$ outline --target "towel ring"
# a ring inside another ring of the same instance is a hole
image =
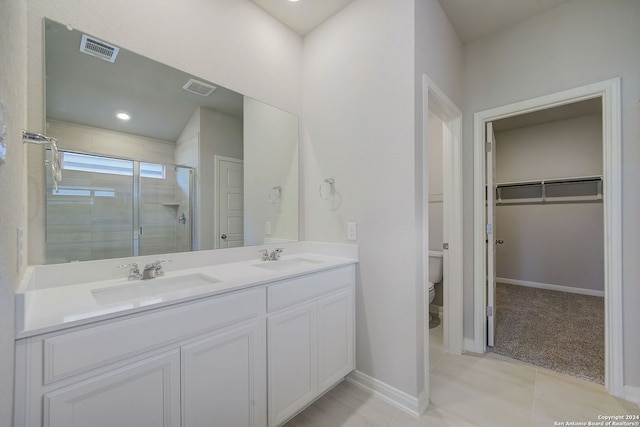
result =
[[[335,193],[335,180],[331,178],[326,178],[321,184],[319,188],[319,193],[322,200],[328,200],[334,197]]]
[[[280,186],[275,186],[269,190],[268,197],[269,203],[273,205],[281,198],[282,187]]]

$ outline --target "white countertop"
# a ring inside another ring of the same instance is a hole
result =
[[[175,270],[171,270],[172,264],[165,265],[165,275],[161,278],[132,282],[122,278],[59,286],[24,289],[16,294],[16,338],[19,339],[72,327],[167,306],[260,285],[315,272],[356,263],[358,259],[323,255],[316,253],[296,253],[291,255],[283,255],[280,261],[263,261],[267,263],[286,262],[293,259],[307,259],[315,261],[300,266],[295,265],[282,271],[276,271],[256,266],[264,262],[257,259]],[[161,281],[166,278],[184,276],[198,274],[219,280],[219,282],[180,290],[179,285],[169,290],[165,289],[161,293],[101,304],[91,291],[140,283],[153,285],[154,280]]]

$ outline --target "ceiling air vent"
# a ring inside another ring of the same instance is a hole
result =
[[[192,79],[190,79],[183,87],[184,90],[203,96],[207,96],[211,94],[216,88],[216,87],[206,83]]]
[[[119,48],[85,34],[83,33],[80,48],[80,52],[82,52],[94,56],[112,63],[114,63],[119,51]]]

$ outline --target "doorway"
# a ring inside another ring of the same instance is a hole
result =
[[[603,166],[602,182],[604,217],[604,273],[605,323],[605,384],[610,393],[620,396],[623,392],[622,369],[622,339],[621,250],[620,167],[620,79],[614,79],[475,113],[474,118],[474,152],[475,156],[474,187],[474,335],[473,346],[475,351],[483,352],[487,351],[488,323],[492,321],[486,289],[489,257],[493,247],[485,242],[494,241],[495,237],[492,233],[493,222],[490,218],[491,213],[485,208],[488,180],[492,176],[486,172],[491,165],[486,162],[485,130],[487,123],[510,117],[560,106],[595,98],[601,99],[602,104]]]
[[[488,305],[487,343],[492,352],[584,379],[604,383],[604,230],[602,180],[602,101],[599,97],[561,106],[516,116],[487,123],[487,182],[493,182],[487,193],[487,215],[493,228],[487,241]]]
[[[424,340],[426,348],[430,340],[429,327],[429,302],[428,295],[429,273],[429,249],[442,251],[443,282],[441,286],[442,312],[441,327],[443,349],[460,355],[463,350],[463,305],[462,282],[463,249],[462,226],[462,175],[461,112],[442,90],[425,75],[423,79],[424,95],[423,99],[425,116],[423,120],[424,127],[423,163],[425,170],[423,186],[423,211],[425,215],[425,229],[423,258],[425,267],[423,280],[425,303],[424,313],[425,335]],[[430,145],[435,144],[440,148],[435,155],[441,166],[436,194],[431,194],[430,186],[434,187],[429,179],[431,163]],[[430,216],[434,202],[438,205],[437,211],[442,219],[439,223],[438,237],[434,239],[429,230]],[[429,126],[434,124],[439,128],[434,132]],[[425,348],[425,354],[428,360],[429,349]],[[437,140],[431,141],[434,135]],[[428,377],[424,382],[428,385]],[[426,376],[430,370],[426,369]],[[437,309],[435,314],[440,315]]]

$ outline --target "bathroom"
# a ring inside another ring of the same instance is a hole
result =
[[[415,163],[423,123],[415,120],[422,73],[429,74],[457,105],[465,110],[465,135],[471,135],[472,112],[510,101],[619,74],[634,82],[631,71],[589,72],[578,83],[560,77],[548,86],[484,100],[482,85],[466,77],[471,88],[463,99],[463,49],[437,2],[420,2],[418,7],[381,2],[356,1],[321,28],[302,39],[252,5],[226,1],[193,3],[199,13],[180,5],[166,5],[155,14],[156,6],[144,1],[126,5],[127,14],[113,4],[32,1],[28,3],[4,1],[3,28],[11,28],[11,47],[3,42],[3,58],[12,58],[8,74],[17,85],[2,82],[12,113],[11,134],[16,136],[21,128],[44,132],[43,100],[42,19],[46,17],[73,26],[144,55],[304,117],[300,135],[301,204],[300,240],[348,243],[345,224],[356,221],[361,261],[358,281],[366,284],[357,295],[358,322],[366,328],[358,337],[357,368],[416,398],[425,388],[422,338],[423,314],[415,303],[417,294],[423,297],[423,245],[424,225],[415,219],[421,216],[420,166]],[[12,296],[25,265],[42,263],[44,241],[37,213],[29,210],[31,195],[25,166],[40,168],[42,158],[34,157],[15,136],[10,141],[6,162],[0,166],[2,180],[16,184],[3,187],[2,230],[3,251],[10,255],[3,260],[3,318],[9,326],[13,321]],[[332,176],[341,199],[339,209],[333,210],[317,196],[319,183]],[[465,311],[473,311],[471,286],[471,245],[465,242]],[[471,195],[473,160],[471,148],[465,151],[465,202]],[[7,331],[2,331],[2,360],[11,360],[12,349]],[[634,150],[624,162],[626,173],[636,173]],[[624,190],[630,201],[624,215],[632,218],[637,197]],[[470,234],[474,215],[466,205],[464,228]],[[631,236],[625,247],[625,257],[629,260],[638,240]],[[623,270],[626,278],[635,277],[637,267],[627,261]],[[638,385],[633,363],[625,378],[630,385]],[[473,323],[465,317],[465,338],[473,337]],[[634,322],[632,305],[625,304],[625,322]],[[625,132],[632,138],[638,130],[625,120]],[[11,368],[2,365],[2,378],[11,378]],[[22,246],[16,244],[17,229],[22,230]],[[474,57],[467,60],[481,69],[481,60]],[[625,98],[625,110],[631,115],[632,103]],[[353,40],[354,26],[364,37]],[[635,360],[631,344],[627,360]],[[414,38],[420,39],[421,49],[414,47]],[[10,404],[3,404],[2,414],[7,413]],[[210,54],[212,43],[221,47]],[[413,26],[418,18],[423,25]],[[630,298],[638,295],[629,289]]]

